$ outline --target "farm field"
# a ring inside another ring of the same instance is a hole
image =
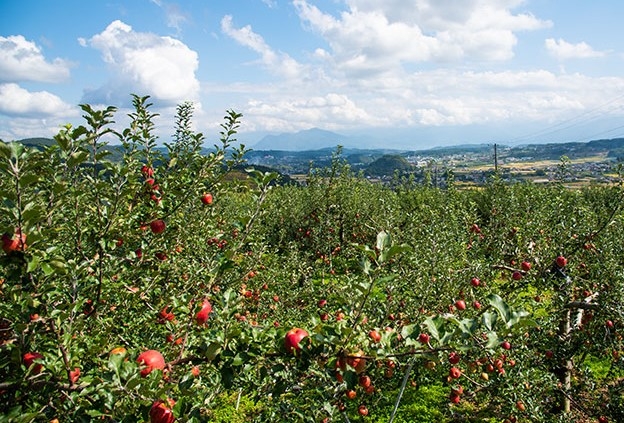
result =
[[[200,155],[202,144],[215,144],[192,130],[193,107],[181,104],[167,156],[158,151],[148,97],[135,97],[131,126],[117,134],[125,150],[121,161],[108,161],[104,149],[116,109],[95,110],[85,104],[85,127],[66,127],[55,136],[56,144],[39,151],[14,143],[0,144],[0,227],[3,249],[0,260],[0,421],[5,422],[455,422],[624,422],[624,312],[624,191],[621,183],[569,187],[563,179],[549,183],[504,183],[496,174],[479,190],[464,190],[451,183],[443,189],[407,182],[388,187],[354,175],[337,151],[329,167],[311,169],[304,186],[278,184],[278,174],[248,170],[246,179],[230,177],[232,169],[245,164],[245,151],[234,143],[242,116],[228,110],[214,152]]]

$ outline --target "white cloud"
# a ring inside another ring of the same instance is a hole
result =
[[[87,41],[88,45],[100,51],[103,59],[108,64],[111,74],[111,80],[103,87],[85,93],[85,100],[90,103],[99,102],[106,104],[124,102],[131,92],[150,95],[155,99],[167,103],[177,103],[188,100],[197,100],[199,91],[199,83],[195,76],[198,66],[198,54],[180,41],[170,37],[132,31],[130,26],[116,19],[102,32],[95,35]]]
[[[226,14],[221,21],[221,28],[224,33],[240,44],[251,49],[260,55],[262,64],[272,73],[288,78],[302,77],[306,70],[304,66],[288,55],[284,53],[274,51],[265,41],[262,36],[254,32],[252,28],[248,25],[241,28],[234,28],[232,21],[232,16]]]
[[[348,126],[357,126],[364,122],[371,124],[380,123],[375,117],[356,105],[354,101],[344,94],[330,93],[323,96],[300,97],[291,95],[269,100],[251,100],[245,107],[245,113],[251,117],[251,124],[254,128],[272,131],[293,131],[315,127],[321,124],[323,128],[332,129],[338,129]]]
[[[67,79],[70,75],[69,64],[65,61],[59,58],[54,59],[52,62],[48,62],[44,56],[40,48],[33,42],[27,40],[21,35],[16,36],[0,37],[0,82],[15,82],[28,81],[51,82],[59,82]]]
[[[408,63],[463,61],[499,61],[511,59],[517,40],[514,32],[542,28],[552,25],[547,21],[542,21],[529,14],[513,14],[512,10],[522,2],[515,0],[347,0],[347,9],[337,17],[324,12],[306,0],[293,0],[301,20],[323,36],[332,49],[332,54],[338,68],[348,73],[370,73],[381,72]]]
[[[388,73],[372,78],[344,80],[340,79],[319,80],[312,83],[290,81],[281,84],[221,86],[221,92],[230,92],[230,98],[237,98],[234,108],[244,114],[242,131],[266,130],[279,132],[294,131],[316,127],[339,131],[367,128],[386,128],[465,127],[471,125],[524,125],[528,122],[547,124],[568,119],[600,106],[615,93],[624,91],[624,78],[616,77],[595,78],[577,74],[559,74],[544,70],[526,71],[472,71],[449,69],[438,69],[409,73]],[[624,96],[601,112],[602,117],[624,115]],[[252,99],[245,102],[244,97]]]
[[[30,117],[52,117],[75,116],[76,112],[73,108],[62,100],[57,96],[46,91],[34,92],[30,92],[14,83],[7,83],[5,84],[0,84],[0,113],[11,116]]]
[[[584,42],[573,44],[561,39],[556,40],[551,38],[545,40],[545,47],[551,55],[559,60],[593,58],[606,56],[607,52],[598,51],[594,50],[591,46]]]

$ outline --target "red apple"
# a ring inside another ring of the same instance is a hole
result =
[[[449,372],[449,376],[454,379],[461,377],[462,373],[463,372],[459,369],[455,367],[452,367]]]
[[[34,364],[32,368],[32,374],[40,374],[44,366],[40,363],[35,363],[35,360],[42,359],[43,355],[37,352],[28,352],[23,355],[23,362],[28,370]]]
[[[464,300],[458,300],[455,302],[455,306],[458,310],[462,311],[466,309],[466,305]]]
[[[212,194],[208,193],[206,193],[201,196],[201,202],[205,205],[211,205],[213,201],[213,197]]]
[[[141,376],[145,377],[149,374],[156,369],[160,370],[164,370],[165,366],[165,362],[164,358],[160,352],[156,350],[147,350],[140,354],[137,359],[137,363],[143,367],[140,372]]]
[[[421,333],[418,338],[420,343],[424,344],[428,344],[430,340],[430,336],[429,335],[425,333]]]
[[[501,343],[501,347],[506,350],[510,350],[511,348],[511,344],[507,341],[505,341]]]
[[[141,173],[142,173],[144,177],[152,177],[154,173],[153,169],[150,167],[146,165],[143,165],[141,168]]]
[[[567,264],[567,259],[563,256],[558,256],[556,259],[556,265],[560,268],[562,268],[566,266]]]
[[[607,328],[612,329],[614,328],[614,324],[612,320],[607,320],[605,324]]]
[[[318,303],[318,307],[320,308],[324,307],[327,303],[327,300],[323,299],[321,299]]]
[[[77,381],[79,377],[81,372],[79,367],[75,367],[73,371],[72,369],[69,373],[69,377],[72,384],[75,384]]]
[[[372,342],[376,343],[380,342],[381,338],[381,337],[380,333],[376,330],[372,330],[370,331],[369,332],[369,337],[374,341]]]
[[[532,267],[531,263],[527,261],[523,261],[521,264],[521,269],[526,272],[528,272],[531,268]]]
[[[161,219],[156,219],[158,220],[155,220],[150,223],[150,227],[151,231],[155,234],[160,234],[165,231],[166,226],[165,222]]]
[[[450,352],[448,358],[448,359],[451,364],[455,364],[459,363],[460,359],[460,355],[456,352]]]
[[[359,350],[355,352],[348,355],[350,356],[346,358],[346,364],[353,368],[357,374],[363,373],[366,369],[367,364],[366,359],[362,350]]]
[[[2,248],[6,254],[10,254],[16,251],[23,251],[27,248],[26,241],[26,235],[22,232],[20,228],[16,228],[13,237],[7,233],[2,234]]]
[[[479,278],[475,277],[473,277],[470,282],[472,286],[476,287],[480,286],[481,281],[480,280]]]
[[[360,405],[358,408],[358,413],[362,416],[367,416],[369,412],[367,407],[364,405]]]
[[[197,324],[201,325],[205,324],[208,319],[209,316],[212,311],[212,307],[211,304],[208,299],[204,299],[201,309],[196,314],[195,319],[197,323]]]
[[[518,280],[522,279],[523,276],[521,272],[517,271],[514,271],[512,274],[512,279],[514,280]]]
[[[362,387],[365,388],[369,388],[367,387],[371,386],[372,382],[370,377],[366,375],[361,375],[358,380],[358,384]]]
[[[478,310],[481,308],[481,303],[478,301],[474,301],[473,303],[473,307]]]
[[[285,334],[284,345],[287,353],[291,355],[296,355],[300,352],[301,348],[299,344],[302,339],[309,336],[308,332],[306,330],[299,328],[293,328]]]
[[[151,423],[172,423],[176,420],[172,409],[175,405],[175,401],[171,399],[167,399],[167,401],[159,400],[155,401],[152,406],[149,413]]]

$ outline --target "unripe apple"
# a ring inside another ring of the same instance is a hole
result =
[[[284,344],[286,351],[289,355],[297,355],[301,351],[301,347],[299,344],[302,339],[309,336],[308,332],[306,330],[299,328],[294,328],[289,331],[285,334]]]
[[[141,366],[145,366],[141,369],[140,373],[142,377],[145,377],[151,373],[154,369],[164,370],[165,366],[165,362],[164,358],[160,352],[156,350],[147,350],[140,354],[137,359],[137,363]]]
[[[121,355],[126,354],[127,351],[126,348],[122,347],[117,347],[115,348],[114,348],[110,351],[110,355]]]

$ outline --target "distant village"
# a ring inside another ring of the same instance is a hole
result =
[[[619,171],[622,162],[619,152],[619,139],[612,143],[612,149],[579,148],[576,142],[568,149],[564,143],[554,149],[551,145],[519,147],[514,148],[500,147],[495,155],[494,146],[460,147],[413,152],[344,149],[338,158],[348,165],[352,171],[372,181],[387,184],[407,183],[428,184],[441,188],[446,187],[450,181],[458,185],[482,185],[495,176],[508,183],[524,182],[543,183],[560,182],[571,185],[596,184],[611,184],[621,181]],[[302,182],[311,169],[331,166],[332,157],[336,159],[336,150],[324,149],[313,151],[295,152],[273,151],[252,151],[248,158],[249,164],[267,166]]]

